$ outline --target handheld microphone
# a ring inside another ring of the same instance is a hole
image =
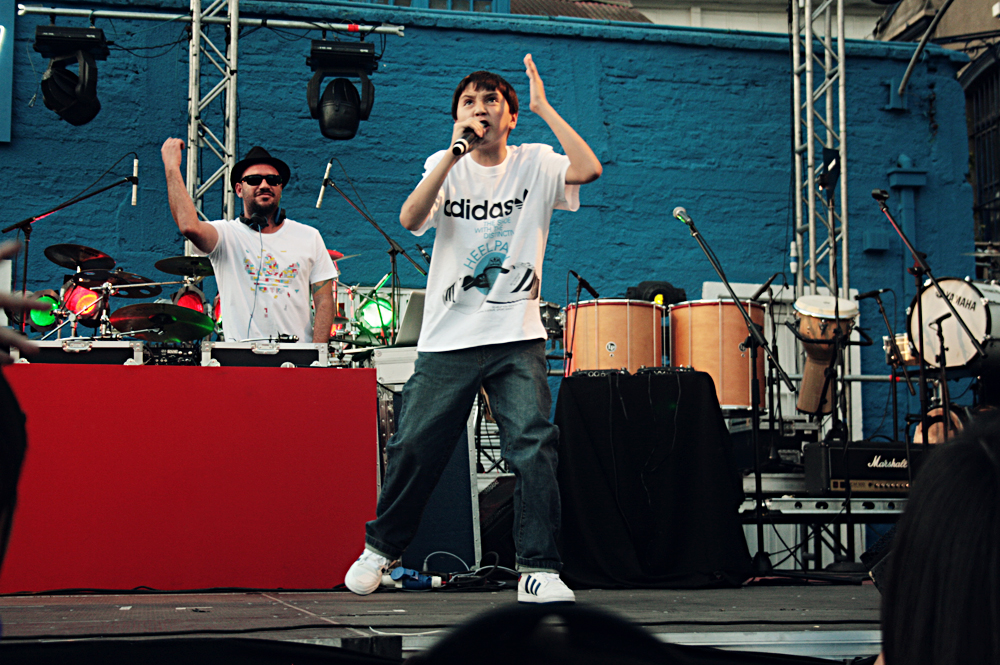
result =
[[[457,156],[462,155],[469,151],[472,146],[482,140],[471,128],[467,128],[459,139],[455,141],[452,147],[452,153]],[[486,123],[482,123],[485,128]]]
[[[137,203],[137,194],[138,172],[138,158],[135,158],[133,162],[132,194],[131,199],[131,205],[136,207]]]
[[[569,270],[570,274],[574,276],[578,281],[579,285],[587,291],[593,298],[597,299],[600,297],[596,291],[589,283],[573,270]]]
[[[417,243],[416,247],[419,252],[425,260],[429,267],[431,260],[431,256]]]
[[[677,206],[673,211],[673,217],[681,221],[689,226],[693,224],[693,221],[688,214],[685,208],[681,206]]]
[[[778,272],[771,276],[754,294],[750,299],[752,301],[757,301],[760,296],[764,293],[776,278],[783,273]]]
[[[331,168],[333,159],[328,162],[325,172],[317,202],[316,207],[317,209],[321,208],[322,203],[328,178]]]
[[[875,297],[891,289],[883,288],[863,293],[855,296],[855,300],[858,301],[869,298]]]

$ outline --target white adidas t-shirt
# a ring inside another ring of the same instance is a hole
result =
[[[232,342],[256,339],[276,338],[280,334],[297,336],[300,342],[312,342],[311,299],[310,285],[337,277],[337,272],[319,233],[315,228],[287,219],[275,233],[258,233],[238,220],[221,220],[209,222],[218,230],[219,240],[214,250],[207,255],[212,264],[220,296],[225,341]]]
[[[564,183],[569,159],[543,144],[508,146],[505,162],[488,168],[477,164],[469,155],[458,161],[448,174],[426,222],[414,234],[420,236],[433,226],[437,229],[429,274],[418,350],[435,352],[547,337],[539,312],[541,272],[552,212],[555,208],[576,211],[579,207],[579,186]],[[445,154],[443,150],[426,159],[424,178]]]

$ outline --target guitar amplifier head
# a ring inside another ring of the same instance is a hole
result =
[[[813,496],[831,493],[842,494],[849,478],[853,494],[909,494],[910,464],[915,475],[920,463],[923,450],[921,445],[911,445],[908,458],[905,444],[901,442],[865,441],[856,441],[849,443],[846,451],[839,445],[830,446],[824,443],[807,443],[803,449],[803,460],[806,492]]]

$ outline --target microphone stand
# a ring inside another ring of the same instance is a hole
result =
[[[972,333],[934,276],[922,253],[917,251],[890,213],[886,204],[889,195],[886,191],[877,189],[872,191],[872,196],[914,259],[915,266],[910,270],[916,279],[916,303],[918,319],[919,347],[920,362],[919,367],[919,378],[921,409],[921,426],[923,434],[923,446],[926,454],[928,446],[928,426],[927,381],[925,369],[924,330],[923,322],[922,285],[921,275],[927,275],[937,292],[965,333],[978,353],[985,358],[985,350]],[[950,410],[948,414],[950,420]]]
[[[765,510],[763,496],[759,442],[760,418],[760,390],[757,369],[758,348],[763,348],[766,354],[771,360],[780,377],[791,392],[795,394],[795,388],[787,374],[778,364],[759,327],[753,322],[745,308],[737,297],[720,264],[692,221],[682,220],[689,227],[691,236],[696,240],[712,266],[722,281],[743,318],[748,330],[748,337],[745,343],[750,349],[751,379],[751,438],[754,454],[755,492],[755,514],[757,545],[757,551],[753,557],[752,564],[755,576],[763,576],[773,573],[773,566],[768,555],[763,546],[764,536],[763,519]]]
[[[336,184],[333,180],[327,177],[323,182],[323,187],[331,186],[367,221],[382,235],[389,244],[390,248],[388,252],[390,259],[392,277],[390,291],[390,298],[392,311],[391,338],[391,343],[395,343],[399,320],[399,295],[400,285],[397,267],[397,255],[403,255],[422,276],[427,276],[427,272],[408,255],[405,250],[378,225],[374,220],[357,206]]]
[[[67,201],[45,212],[14,223],[0,230],[4,234],[14,230],[21,230],[24,234],[24,259],[22,269],[22,295],[26,295],[26,290],[28,270],[28,263],[30,240],[33,223],[63,209],[71,206],[125,183],[135,184],[139,180],[134,176],[127,176],[116,182],[88,194]],[[21,317],[21,333],[25,333],[27,317]]]
[[[889,334],[891,361],[890,365],[891,371],[891,392],[893,415],[893,441],[898,443],[898,413],[897,390],[897,364],[901,369],[909,391],[912,396],[916,394],[912,381],[906,369],[901,352],[896,342],[894,332],[887,315],[879,294],[877,292],[874,297]],[[909,438],[904,436],[904,441],[907,464],[908,482],[912,485],[912,468]]]

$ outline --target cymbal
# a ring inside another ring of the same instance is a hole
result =
[[[112,268],[116,265],[116,261],[105,253],[95,249],[75,244],[58,244],[47,247],[44,251],[45,256],[51,261],[63,267],[74,270],[78,268],[92,270],[102,269],[107,270]]]
[[[155,268],[165,273],[190,277],[202,277],[215,275],[211,263],[207,257],[189,256],[176,256],[163,259],[155,263]]]
[[[171,342],[194,341],[205,337],[214,330],[214,324],[210,317],[194,310],[166,303],[139,303],[119,308],[110,315],[110,324],[121,333],[131,333],[135,337],[143,340],[157,342]]]
[[[339,251],[333,250],[327,250],[332,259],[335,261],[348,259],[360,256],[360,254],[349,255],[345,255]]]
[[[73,282],[83,287],[93,289],[98,288],[107,283],[115,287],[125,287],[112,290],[111,295],[128,298],[143,298],[152,297],[161,294],[162,286],[152,286],[152,280],[136,274],[125,272],[119,269],[114,271],[104,270],[84,270],[71,277]]]
[[[972,256],[978,258],[1000,258],[1000,251],[996,250],[984,250],[984,251],[969,253],[963,253],[963,255],[968,256]]]

